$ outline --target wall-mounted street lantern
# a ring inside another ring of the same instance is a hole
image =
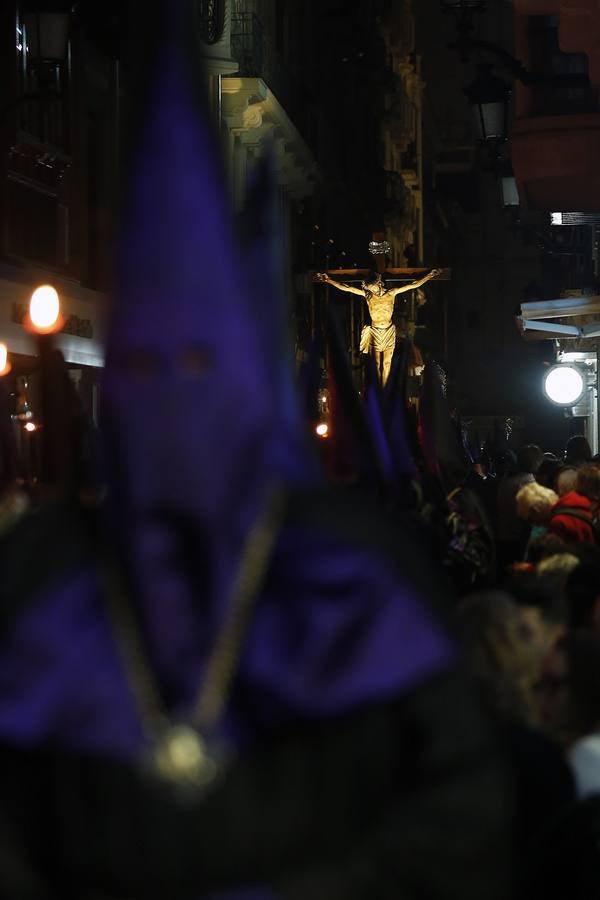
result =
[[[474,37],[476,17],[486,9],[486,0],[440,0],[442,12],[453,15],[456,24],[457,38],[448,46],[456,51],[463,62],[468,63],[475,52],[484,54],[492,58],[493,63],[479,64],[477,78],[465,91],[472,108],[476,137],[492,149],[496,171],[501,178],[503,205],[514,206],[519,204],[518,190],[512,171],[505,176],[501,169],[501,163],[505,162],[501,149],[509,136],[509,111],[512,86],[493,72],[493,66],[499,67],[513,79],[528,87],[572,89],[590,88],[588,75],[584,73],[562,72],[550,73],[529,71],[522,63],[501,46],[488,40],[481,40]]]
[[[504,142],[508,136],[508,113],[509,103],[512,91],[508,83],[494,74],[490,64],[480,64],[478,68],[478,74],[474,82],[464,90],[472,109],[476,137],[485,142]]]

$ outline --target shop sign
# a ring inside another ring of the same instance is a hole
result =
[[[65,323],[61,331],[63,333],[77,336],[82,338],[93,339],[93,326],[91,320],[81,318],[74,314],[72,314],[66,317]],[[28,306],[24,303],[12,302],[11,321],[22,325],[28,312]]]

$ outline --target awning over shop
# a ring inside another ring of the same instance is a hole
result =
[[[521,303],[521,315],[517,317],[517,325],[527,339],[573,339],[600,338],[600,296],[594,295]],[[556,322],[560,318],[563,322]]]

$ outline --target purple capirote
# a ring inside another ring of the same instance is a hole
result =
[[[279,370],[268,353],[281,353],[281,347],[264,339],[273,331],[266,300],[257,308],[245,279],[244,257],[239,248],[221,172],[213,129],[191,77],[191,64],[174,39],[176,12],[174,7],[148,91],[138,153],[125,208],[119,253],[119,278],[107,340],[107,354],[103,393],[103,436],[111,489],[108,526],[128,573],[143,618],[161,620],[147,623],[150,642],[156,633],[162,636],[152,649],[163,680],[179,679],[163,666],[165,635],[177,630],[182,608],[195,607],[197,624],[189,643],[202,642],[220,623],[246,536],[270,481],[310,483],[315,468],[308,452],[303,456],[301,417],[290,415],[291,396],[282,415]],[[263,289],[272,295],[272,319],[281,319],[281,302],[267,279]]]
[[[383,401],[384,417],[390,449],[392,454],[396,476],[403,477],[416,478],[418,473],[409,442],[407,431],[407,385],[410,351],[411,346],[408,340],[397,337],[396,344],[390,374],[383,393],[384,397]]]
[[[369,373],[363,402],[365,417],[371,433],[376,454],[381,472],[387,484],[393,483],[395,478],[394,463],[391,451],[389,439],[383,418],[382,403],[382,395],[378,382],[378,376],[373,357],[368,357]]]

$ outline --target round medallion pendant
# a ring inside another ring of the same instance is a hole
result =
[[[163,779],[176,785],[195,788],[205,788],[215,780],[219,770],[219,766],[216,760],[210,753],[202,736],[188,725],[177,725],[170,728],[160,737],[155,745],[153,754],[155,770]]]

